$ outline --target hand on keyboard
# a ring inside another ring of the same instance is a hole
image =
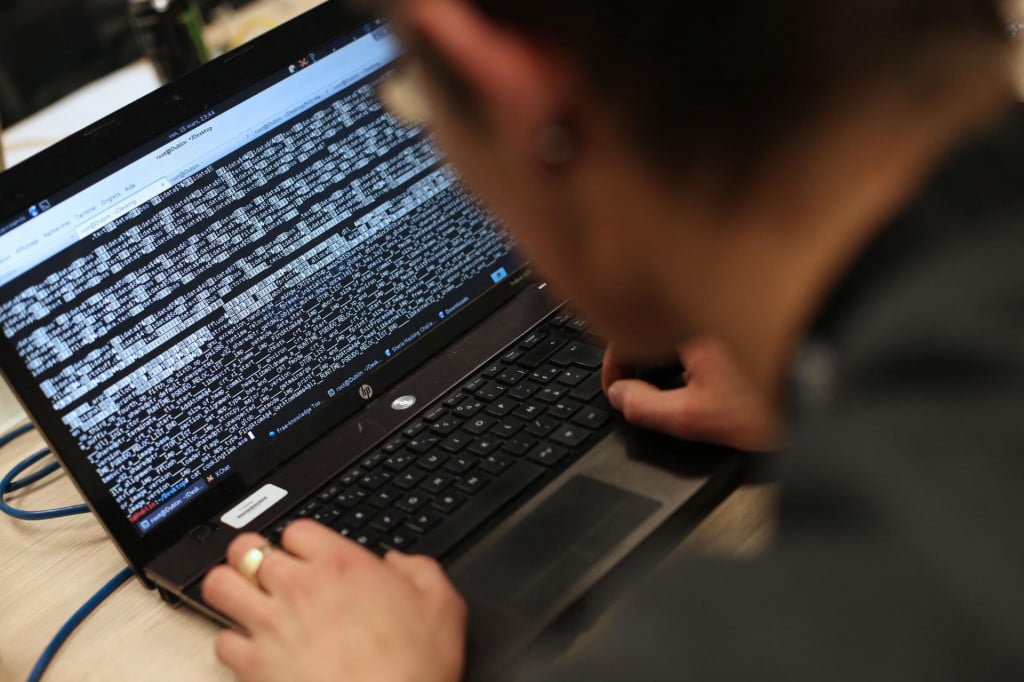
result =
[[[616,353],[613,346],[606,353],[603,371],[603,385],[611,403],[630,423],[682,439],[712,443],[750,451],[768,451],[777,448],[781,437],[782,424],[779,413],[769,400],[760,395],[721,343],[709,337],[703,337],[680,347],[678,356],[686,370],[684,387],[661,388],[646,381],[635,379],[635,368]]]
[[[266,539],[252,533],[239,536],[228,550],[228,565],[211,570],[203,585],[203,599],[244,627],[246,634],[227,629],[216,639],[217,656],[244,682],[260,680],[386,682],[393,680],[421,680],[425,682],[453,682],[461,678],[464,662],[466,607],[438,564],[427,557],[412,557],[392,552],[381,559],[368,550],[311,520],[299,520],[290,525],[282,535],[283,548],[268,552],[257,570],[258,588],[235,570],[248,551],[266,546]]]

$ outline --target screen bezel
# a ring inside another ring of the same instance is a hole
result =
[[[182,79],[161,88],[0,175],[0,219],[16,214],[39,197],[56,193],[165,133],[259,82],[315,48],[359,30],[374,18],[354,12],[342,2],[332,0],[206,65]],[[216,490],[197,499],[143,536],[127,519],[9,341],[0,334],[0,370],[84,498],[130,564],[139,574],[150,560],[181,539],[190,530],[231,505],[263,479],[344,420],[349,419],[367,404],[353,391],[333,405],[329,414],[321,413],[274,444],[285,454],[273,461],[249,461],[218,482]],[[405,350],[397,354],[366,378],[382,393],[493,312],[529,284],[526,279],[512,274]]]

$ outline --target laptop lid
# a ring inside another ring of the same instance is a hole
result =
[[[466,196],[420,132],[402,127],[379,107],[375,88],[398,53],[395,41],[382,21],[353,15],[333,1],[143,99],[0,176],[0,368],[129,562],[138,569],[198,524],[244,497],[258,482],[516,294],[519,265],[509,238]]]

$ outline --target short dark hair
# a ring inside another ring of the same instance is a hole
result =
[[[617,104],[644,148],[671,170],[685,170],[688,162],[715,157],[734,167],[754,162],[780,138],[798,128],[839,86],[892,76],[919,87],[942,73],[954,56],[944,49],[952,44],[1003,44],[1007,39],[997,0],[632,0],[617,2],[594,0],[472,0],[485,15],[570,51],[587,68],[594,83]]]

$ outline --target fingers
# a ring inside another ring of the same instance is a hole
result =
[[[442,613],[454,627],[460,628],[464,627],[467,614],[467,608],[464,601],[439,563],[427,556],[410,556],[391,550],[384,556],[384,561],[409,581],[423,594],[440,607]]]
[[[273,608],[270,596],[248,581],[233,568],[225,565],[220,565],[213,568],[204,578],[201,589],[203,601],[212,607],[251,632],[264,629],[272,623]]]
[[[251,658],[252,643],[243,635],[233,630],[225,630],[219,633],[215,641],[215,653],[219,661],[230,668],[236,671],[243,669]]]
[[[386,553],[384,561],[409,580],[419,589],[426,592],[434,591],[442,588],[446,589],[450,588],[450,583],[440,564],[427,556],[412,556],[393,551]]]
[[[702,436],[705,427],[693,399],[694,393],[689,389],[665,391],[645,382],[637,380],[623,380],[615,383],[608,389],[608,398],[614,408],[620,411],[628,422],[641,427],[662,432],[681,439],[697,439]]]
[[[610,344],[606,349],[602,369],[602,385],[605,392],[607,393],[612,385],[621,380],[629,378],[633,375],[633,367],[620,357],[614,346]]]
[[[370,561],[374,562],[378,561],[376,555],[360,545],[345,538],[325,526],[307,519],[300,519],[288,525],[282,536],[282,547],[298,558],[310,561],[329,559],[337,565],[343,567],[347,565]]]
[[[257,572],[257,583],[271,593],[277,591],[287,584],[287,575],[296,571],[300,565],[300,561],[282,549],[276,549],[266,552]],[[252,533],[245,533],[237,537],[229,546],[227,552],[227,562],[229,566],[238,567],[247,553],[251,550],[264,548],[269,544],[267,539],[262,536]]]

